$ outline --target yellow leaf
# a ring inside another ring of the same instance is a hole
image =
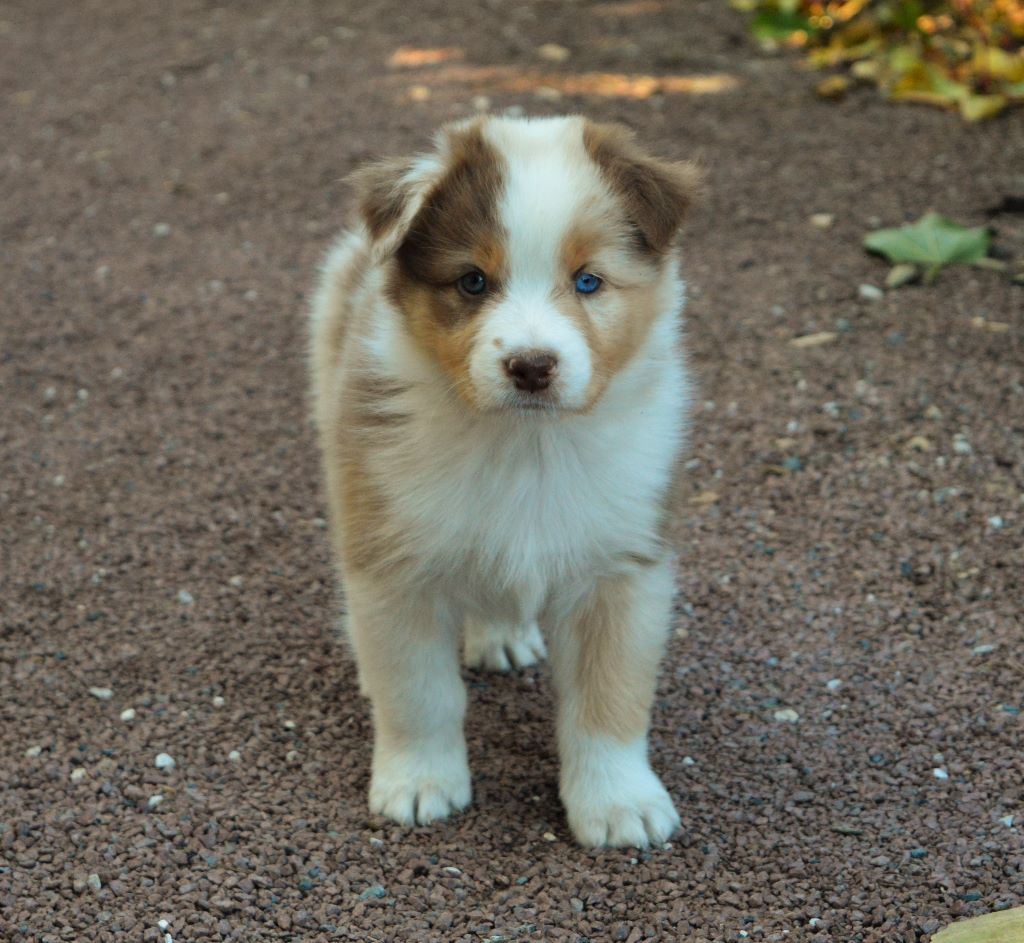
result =
[[[1007,98],[1002,95],[970,95],[960,101],[960,110],[963,117],[970,121],[979,121],[993,116],[1001,111],[1007,105]]]
[[[816,92],[820,97],[828,99],[837,100],[843,97],[850,87],[850,81],[847,77],[840,75],[834,75],[826,78],[817,83],[816,88]]]

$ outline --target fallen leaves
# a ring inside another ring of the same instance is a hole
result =
[[[878,85],[891,99],[924,103],[958,111],[968,122],[991,118],[1013,103],[1024,103],[1024,9],[1021,0],[732,0],[733,6],[752,12],[751,33],[768,49],[784,46],[807,49],[806,63],[815,68],[847,67],[847,73],[834,75],[819,82],[815,89],[822,98],[841,99],[856,80]]]
[[[898,228],[878,230],[867,235],[864,240],[864,247],[870,252],[884,256],[894,263],[914,263],[926,266],[925,281],[932,281],[944,265],[958,263],[975,263],[987,255],[990,242],[989,231],[983,227],[971,228],[963,227],[935,213],[928,213],[915,223]]]

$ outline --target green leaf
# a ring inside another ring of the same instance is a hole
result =
[[[934,277],[943,265],[957,263],[973,263],[987,256],[991,236],[985,227],[969,228],[963,227],[935,213],[929,213],[913,224],[893,229],[879,230],[868,234],[864,240],[864,247],[870,252],[884,256],[894,263],[914,263],[926,266],[928,280]]]
[[[978,917],[955,923],[938,932],[932,937],[933,943],[1016,943],[1024,938],[1024,907],[1018,907],[1006,911],[989,913]]]
[[[789,13],[782,10],[765,9],[759,12],[754,18],[751,24],[751,30],[758,39],[782,40],[799,31],[812,32],[811,25],[807,18],[795,13]]]

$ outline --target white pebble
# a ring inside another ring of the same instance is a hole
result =
[[[241,760],[241,753],[237,750],[231,750],[228,755],[228,760],[232,763],[238,764]]]
[[[550,832],[545,832],[542,836],[543,839],[548,842],[553,842],[557,841],[557,837],[554,833]]]
[[[113,697],[113,693],[112,689],[105,687],[89,687],[89,694],[100,700],[109,700]]]
[[[775,720],[780,722],[793,723],[797,722],[800,716],[797,711],[790,708],[783,708],[775,711],[773,715]]]
[[[89,390],[80,387],[76,394],[78,400],[84,402],[88,400],[89,396]]]
[[[696,761],[690,756],[684,756],[682,763],[685,766],[690,767],[696,765]]]
[[[174,769],[176,765],[174,758],[168,754],[162,752],[157,755],[154,760],[154,764],[157,769],[166,770]]]
[[[254,289],[248,289],[244,294],[244,300],[251,302],[258,300],[258,292]]]
[[[949,776],[948,772],[941,768],[937,767],[932,770],[933,775],[936,779],[943,780],[948,780]]]
[[[194,603],[194,598],[191,593],[183,589],[178,592],[177,596],[178,602],[184,605],[190,605]]]
[[[169,933],[165,933],[163,943],[174,943],[172,935]]]
[[[161,919],[157,922],[157,926],[160,930],[165,931],[169,928],[170,924],[166,919]]]
[[[881,289],[874,285],[865,283],[858,286],[858,295],[861,299],[871,301],[876,301],[880,300],[884,297],[884,293]]]
[[[44,401],[50,403],[56,400],[57,396],[57,392],[56,388],[51,386],[47,388],[44,392]]]
[[[817,917],[812,917],[809,921],[809,925],[814,928],[820,927],[823,922],[821,918]]]
[[[35,745],[26,749],[24,754],[26,758],[34,758],[39,756],[42,751],[42,747],[39,745]]]
[[[965,434],[961,433],[956,433],[953,438],[953,449],[955,453],[963,455],[971,454],[973,450],[971,445]]]
[[[59,474],[54,476],[52,480],[55,487],[59,487],[63,486],[66,482],[66,478],[64,474]]]
[[[826,682],[826,686],[829,691],[834,691],[838,690],[841,686],[843,682],[840,679],[834,678]]]
[[[1012,827],[1016,818],[1012,815],[1008,815],[999,819],[1000,822],[1007,827]]]
[[[161,794],[154,794],[147,799],[147,807],[152,810],[157,808],[164,800],[164,796]]]
[[[988,525],[995,530],[999,530],[1003,528],[1005,523],[1002,517],[998,515],[988,517]]]
[[[136,710],[130,707],[123,710],[120,714],[120,719],[125,722],[129,722],[135,719],[136,715]]]
[[[988,643],[990,644],[979,644],[972,649],[972,653],[976,655],[984,655],[992,652],[998,647],[994,644]]]
[[[296,728],[296,722],[292,720],[284,720],[283,725],[285,728],[291,730]]]
[[[375,847],[381,847],[384,845],[384,841],[378,837],[373,836],[369,838],[369,843]]]
[[[241,588],[244,584],[244,578],[239,575],[235,575],[230,578],[228,582],[232,586],[236,588]]]
[[[102,886],[102,882],[98,874],[92,873],[87,876],[87,884],[93,891],[99,891]]]
[[[213,697],[212,702],[213,707],[218,708],[223,708],[225,704],[225,700],[222,696],[218,695]]]
[[[462,874],[462,872],[458,867],[448,866],[443,868],[446,873],[457,876]]]
[[[71,782],[76,783],[80,782],[87,777],[87,770],[82,767],[78,767],[71,772],[70,777]]]
[[[171,227],[168,223],[162,222],[154,225],[152,230],[153,236],[160,238],[164,238],[170,235],[171,231]]]
[[[299,755],[296,750],[291,750],[286,753],[286,762],[293,763],[297,761]]]

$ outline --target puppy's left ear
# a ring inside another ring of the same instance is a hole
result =
[[[696,164],[689,162],[668,162],[649,156],[635,143],[632,131],[622,125],[587,122],[584,126],[584,144],[589,155],[598,166],[606,182],[625,204],[627,215],[637,228],[641,243],[650,251],[661,253],[670,248],[680,228],[686,213],[702,189],[703,174]]]
[[[407,233],[414,218],[421,207],[432,178],[426,161],[413,158],[379,160],[361,167],[348,176],[347,180],[356,192],[358,211],[378,254],[386,255],[396,250]]]

